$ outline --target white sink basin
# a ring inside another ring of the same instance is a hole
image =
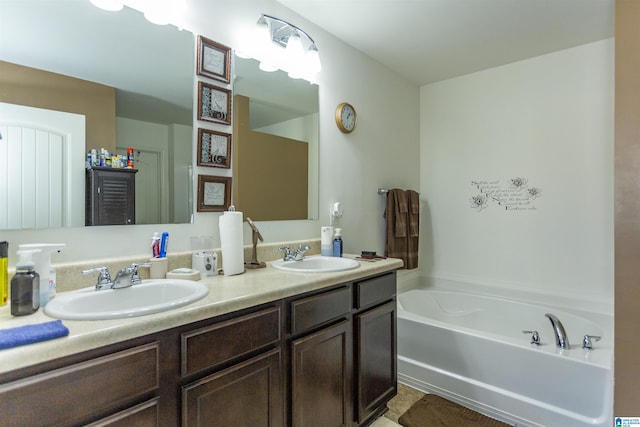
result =
[[[171,310],[192,303],[205,297],[208,293],[208,289],[204,284],[194,281],[175,279],[163,279],[159,280],[145,280],[141,283],[127,288],[96,291],[94,287],[79,290],[60,294],[47,304],[44,311],[48,315],[55,318],[73,320],[98,320],[122,318],[139,316]]]
[[[360,266],[358,262],[352,259],[339,257],[315,256],[307,257],[300,261],[286,261],[280,260],[272,262],[272,265],[275,269],[294,272],[309,273],[334,272],[354,269]]]

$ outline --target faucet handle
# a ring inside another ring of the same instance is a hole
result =
[[[291,252],[291,248],[289,246],[285,246],[278,249],[282,252],[283,252],[283,259],[284,261],[288,261],[291,257],[292,256]]]
[[[521,331],[524,333],[531,334],[531,339],[530,343],[536,345],[540,345],[540,337],[538,331],[532,330],[534,331]]]
[[[582,346],[583,349],[587,349],[588,350],[592,349],[593,345],[592,343],[592,339],[596,341],[596,342],[600,340],[601,336],[588,335],[584,335]]]
[[[108,268],[105,266],[84,270],[81,272],[85,275],[97,272],[99,273],[98,280],[96,286],[97,289],[101,288],[106,285],[111,285],[111,277]]]
[[[148,263],[133,263],[132,262],[131,267],[133,271],[131,279],[131,283],[133,284],[137,284],[141,282],[142,280],[139,275],[138,268],[141,267],[151,267],[151,263],[147,262]]]

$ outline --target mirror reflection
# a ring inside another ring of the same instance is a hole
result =
[[[267,72],[260,70],[258,61],[235,56],[233,88],[234,93],[233,168],[234,205],[254,220],[294,220],[318,218],[318,140],[319,136],[318,113],[318,86],[301,79],[292,79],[283,71]]]
[[[72,153],[65,148],[45,166],[37,165],[40,183],[59,181],[64,185],[71,180],[77,184],[79,169],[83,183],[87,151],[103,148],[114,153],[125,155],[128,147],[134,148],[136,198],[135,211],[137,224],[180,223],[191,222],[193,121],[194,39],[192,34],[172,26],[159,26],[149,23],[140,12],[125,7],[121,12],[106,12],[95,7],[86,0],[8,0],[0,4],[2,19],[0,30],[0,103],[32,107],[44,110],[70,113],[83,117],[85,144]],[[38,217],[44,217],[43,211],[48,208],[33,204],[21,215],[0,212],[0,229],[41,228],[83,225],[85,217],[84,184],[79,191],[63,188],[55,190],[68,199],[61,202],[61,213],[47,216],[63,218],[60,223],[28,219],[30,210],[38,211]],[[15,206],[16,193],[37,193],[39,199],[46,195],[55,200],[56,193],[36,183],[27,188],[7,181],[19,172],[13,171],[0,181],[0,206]],[[18,154],[7,149],[8,133],[7,123],[0,123],[4,138],[0,142],[0,164],[13,164]],[[34,153],[41,153],[40,148],[33,148]]]

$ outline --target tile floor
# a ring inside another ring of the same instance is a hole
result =
[[[398,427],[401,425],[397,423],[399,417],[417,401],[423,397],[424,393],[402,384],[398,383],[398,394],[387,404],[388,410],[384,415],[376,420],[370,427]]]

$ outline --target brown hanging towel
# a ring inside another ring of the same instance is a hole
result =
[[[407,269],[414,269],[418,267],[419,234],[419,214],[420,206],[419,193],[412,190],[407,190],[408,208],[408,230],[407,234],[408,242],[407,260],[405,265]]]
[[[419,196],[417,192],[398,189],[392,189],[387,192],[387,201],[384,216],[386,219],[386,233],[385,256],[389,257],[398,258],[403,260],[405,269],[413,269],[418,267],[418,241],[419,219]]]

